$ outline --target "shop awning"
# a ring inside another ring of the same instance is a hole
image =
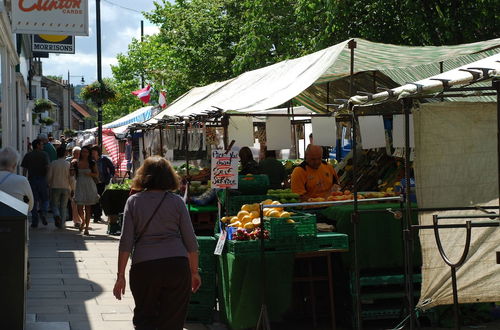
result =
[[[284,61],[259,69],[244,73],[232,79],[193,89],[176,100],[165,110],[146,123],[155,123],[166,116],[174,116],[185,117],[196,114],[202,114],[208,110],[239,111],[263,110],[275,108],[294,98],[316,112],[324,112],[326,100],[319,100],[313,95],[305,93],[309,87],[341,79],[349,76],[351,51],[348,47],[349,41],[353,40],[357,43],[354,52],[354,72],[380,72],[395,82],[391,87],[404,83],[399,80],[408,78],[408,72],[413,76],[424,74],[420,79],[429,76],[428,72],[439,73],[439,63],[443,61],[445,69],[448,64],[456,67],[455,59],[464,56],[470,56],[500,47],[500,38],[492,40],[453,46],[439,46],[413,47],[376,43],[361,39],[351,39],[317,52],[298,58]],[[305,102],[306,97],[314,102]]]
[[[103,129],[115,129],[121,132],[125,130],[128,125],[136,123],[141,123],[151,119],[154,115],[157,108],[150,106],[146,106],[126,115],[125,116],[110,123],[103,125]],[[91,129],[85,131],[87,132],[93,132],[97,131],[97,127]]]
[[[427,95],[443,91],[447,87],[466,85],[476,81],[486,79],[500,75],[500,51],[497,54],[459,67],[455,69],[420,80],[412,83],[408,83],[402,86],[368,96],[364,95],[358,95],[350,98],[350,102],[357,105],[372,105],[391,100],[395,100],[407,97],[421,95]]]

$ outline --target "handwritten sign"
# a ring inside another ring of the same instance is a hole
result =
[[[239,159],[238,154],[235,150],[232,150],[227,153],[223,150],[212,150],[211,169],[211,184],[212,188],[221,188],[238,189],[238,163]]]

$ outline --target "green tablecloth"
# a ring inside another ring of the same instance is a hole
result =
[[[236,256],[232,254],[224,253],[219,259],[219,296],[221,300],[221,313],[228,325],[233,329],[255,328],[261,309],[261,266],[260,256]],[[294,255],[289,253],[281,254],[266,254],[267,286],[267,302],[268,314],[271,321],[282,321],[282,315],[289,307],[291,302]]]
[[[403,269],[404,263],[404,248],[402,238],[402,227],[404,218],[399,220],[394,218],[392,214],[388,212],[379,212],[375,213],[360,213],[359,227],[358,250],[360,270],[374,270],[394,268],[399,268]],[[343,261],[343,265],[346,270],[352,270],[354,266],[353,242],[354,238],[353,231],[353,225],[351,222],[351,216],[353,209],[353,205],[344,205],[340,206],[334,206],[321,210],[320,214],[332,221],[336,221],[336,231],[349,235],[349,240],[350,252],[342,254]],[[400,204],[385,203],[383,204],[360,204],[358,210],[371,210],[391,208],[395,210],[400,208]],[[413,264],[417,266],[421,265],[421,256],[418,235],[415,234],[414,254],[414,260]],[[413,223],[418,224],[416,212],[412,212]],[[416,203],[411,206],[416,208]]]
[[[217,205],[196,205],[190,204],[189,207],[189,212],[198,213],[213,212],[217,212],[218,210],[218,209]]]

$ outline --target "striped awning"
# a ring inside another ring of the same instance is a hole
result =
[[[125,157],[125,152],[119,152],[119,140],[115,138],[114,132],[110,129],[103,129],[103,144],[106,151],[112,160],[115,167],[119,173],[119,176],[123,176],[127,170],[127,161]]]

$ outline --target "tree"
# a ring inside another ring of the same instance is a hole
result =
[[[194,87],[228,79],[246,71],[259,68],[286,59],[298,57],[327,47],[353,37],[363,38],[371,41],[404,45],[446,45],[473,42],[500,37],[500,16],[496,0],[445,0],[215,0],[178,0],[173,3],[162,0],[155,3],[155,9],[144,15],[152,22],[160,27],[160,34],[145,38],[144,42],[134,40],[129,46],[128,53],[118,55],[118,65],[112,68],[117,87],[125,96],[106,108],[110,111],[109,119],[124,114],[138,104],[126,94],[138,88],[141,76],[157,90],[166,89],[171,101]]]

